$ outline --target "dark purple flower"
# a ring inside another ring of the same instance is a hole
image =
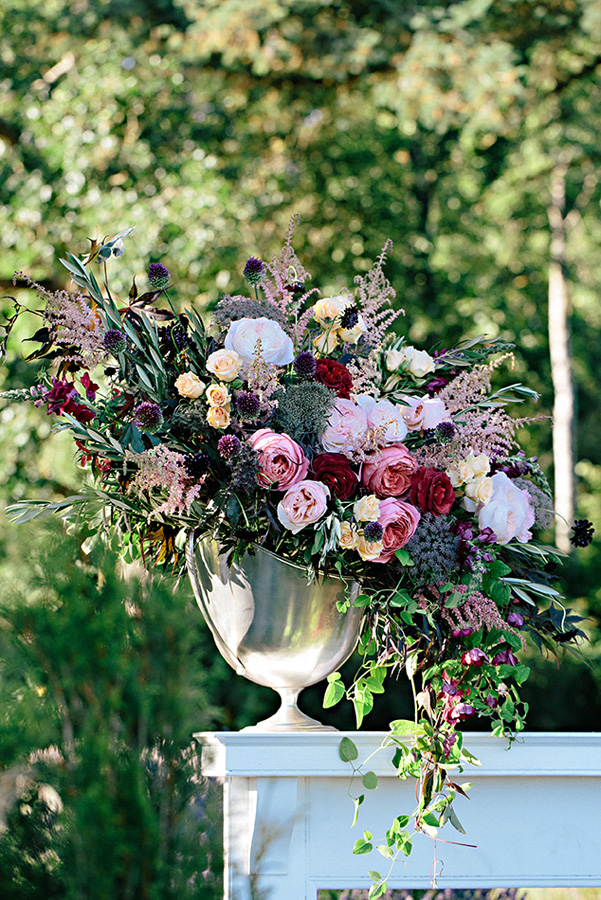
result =
[[[498,706],[498,698],[491,694],[489,694],[483,701],[489,708],[493,709]]]
[[[575,520],[572,526],[572,534],[570,538],[572,545],[579,547],[584,547],[589,545],[593,541],[594,528],[591,522],[587,519]]]
[[[287,283],[284,286],[285,290],[286,290],[294,295],[301,295],[305,293],[305,287],[304,283],[299,281]]]
[[[475,629],[473,628],[463,628],[459,629],[454,629],[452,632],[452,636],[457,638],[458,637],[466,637],[474,633]]]
[[[366,542],[370,543],[380,541],[383,535],[383,527],[378,521],[372,521],[374,522],[369,522],[364,526],[363,535]]]
[[[234,435],[223,435],[218,442],[218,451],[221,457],[226,460],[230,460],[237,456],[241,446],[241,440]]]
[[[310,351],[301,351],[295,359],[293,365],[296,373],[300,378],[314,379],[316,374],[317,360]]]
[[[443,752],[446,760],[448,760],[452,750],[452,748],[457,741],[458,737],[457,732],[453,731],[446,736],[443,742]]]
[[[170,278],[169,270],[162,263],[150,263],[148,270],[148,276],[151,286],[152,287],[157,290],[165,288],[169,282]]]
[[[208,468],[209,458],[206,453],[199,451],[184,457],[184,464],[187,474],[193,479],[199,479],[206,473]]]
[[[518,664],[518,660],[511,650],[507,648],[508,649],[503,650],[496,654],[491,663],[496,666],[504,664],[506,665],[515,666]]]
[[[480,531],[476,539],[480,543],[496,543],[497,537],[494,531],[489,527],[487,527]]]
[[[345,308],[340,318],[340,327],[344,329],[352,329],[357,323],[359,319],[359,311],[356,305],[352,305]]]
[[[486,662],[488,662],[488,658],[483,650],[479,648],[474,648],[461,654],[461,663],[466,666],[472,665],[476,667],[480,667]]]
[[[95,398],[99,385],[92,382],[88,372],[84,372],[84,373],[81,377],[81,383],[85,390],[87,399],[93,401]]]
[[[446,445],[452,441],[457,431],[456,427],[451,421],[445,421],[438,425],[435,430],[436,437],[439,443]]]
[[[517,628],[521,628],[523,626],[524,622],[522,615],[516,612],[511,612],[507,617],[507,623],[512,626]]]
[[[458,703],[454,708],[452,713],[453,717],[456,721],[464,721],[474,715],[475,711],[474,707],[469,704],[465,703]]]
[[[115,329],[109,329],[105,334],[103,341],[103,343],[105,350],[113,355],[117,355],[125,350],[127,346],[127,338],[125,334],[119,330]]]
[[[238,414],[241,419],[251,421],[257,417],[261,408],[261,404],[259,399],[254,393],[245,391],[237,394],[235,403]]]
[[[149,433],[155,433],[161,426],[163,422],[163,415],[159,406],[152,402],[148,401],[144,401],[134,410],[134,415],[133,422],[141,431]]]
[[[254,286],[260,283],[263,279],[265,275],[265,264],[258,258],[251,256],[246,263],[243,272],[244,277],[249,284]]]

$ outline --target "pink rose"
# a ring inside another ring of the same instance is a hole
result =
[[[412,477],[417,469],[417,464],[403,443],[397,443],[372,454],[363,465],[362,474],[362,482],[368,489],[379,497],[399,497],[407,493],[411,486]]]
[[[268,487],[274,486],[279,490],[284,491],[303,480],[307,474],[309,466],[309,461],[300,446],[286,434],[279,434],[268,428],[263,428],[254,433],[248,441],[258,454],[261,469],[258,475],[258,482],[261,486]]]
[[[535,515],[528,492],[517,487],[511,479],[504,473],[499,472],[492,476],[492,497],[487,505],[480,507],[478,514],[478,522],[481,530],[490,527],[496,536],[498,544],[507,544],[514,536],[518,542],[524,543],[530,540],[532,535],[529,530],[534,523]]]
[[[442,400],[435,398],[422,398],[403,396],[402,401],[408,405],[401,407],[402,415],[407,427],[410,431],[419,430],[433,429],[442,422],[449,419],[449,415]]]
[[[325,513],[330,492],[328,487],[319,481],[304,480],[293,486],[287,491],[277,508],[278,520],[289,530],[296,535],[302,528],[319,520]]]
[[[328,420],[329,424],[326,428],[321,441],[323,447],[326,451],[341,453],[348,457],[352,456],[354,450],[361,446],[368,427],[367,415],[363,409],[349,399],[338,398]]]
[[[387,498],[380,503],[380,516],[378,521],[384,529],[382,539],[383,550],[380,556],[373,561],[386,564],[394,555],[395,551],[405,546],[411,538],[415,532],[421,517],[418,509],[410,504],[393,498]]]

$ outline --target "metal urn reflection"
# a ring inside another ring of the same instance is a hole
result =
[[[324,679],[348,659],[357,644],[362,624],[363,610],[351,607],[347,613],[339,613],[335,604],[345,596],[344,582],[337,578],[329,577],[309,584],[303,569],[260,547],[230,568],[216,541],[197,538],[191,533],[186,548],[187,568],[196,599],[221,654],[237,673],[254,682],[271,688],[280,694],[282,704],[276,714],[247,730],[270,731],[306,731],[335,730],[307,716],[298,709],[297,698],[302,689]],[[358,584],[352,584],[351,601],[357,596]]]

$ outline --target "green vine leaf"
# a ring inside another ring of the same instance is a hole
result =
[[[341,740],[338,751],[340,758],[343,762],[350,762],[358,758],[359,752],[353,741],[349,737],[345,737]]]

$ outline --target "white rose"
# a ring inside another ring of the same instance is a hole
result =
[[[353,507],[353,515],[357,521],[377,521],[380,516],[380,499],[374,494],[369,494],[356,501]]]
[[[404,365],[412,375],[417,378],[421,378],[435,370],[435,360],[425,351],[421,351],[411,346],[406,346],[396,350],[388,350],[385,355],[387,368],[394,373]]]
[[[530,529],[534,523],[535,516],[528,492],[517,487],[505,473],[497,473],[491,477],[493,489],[492,497],[489,503],[479,510],[478,519],[480,529],[491,528],[497,538],[497,544],[507,544],[513,537],[522,543],[527,542],[532,537]]]
[[[377,401],[369,395],[357,395],[356,402],[366,413],[369,427],[379,430],[379,443],[387,445],[401,441],[406,437],[408,429],[403,416],[401,408],[386,400]]]
[[[396,372],[407,360],[407,358],[403,348],[399,349],[386,350],[385,354],[386,366],[390,372]]]
[[[294,348],[291,338],[286,334],[278,323],[265,317],[254,319],[245,318],[232,322],[225,339],[225,347],[229,350],[233,350],[247,363],[252,363],[257,342],[261,340],[261,351],[264,362],[282,366],[291,363],[294,359]]]
[[[476,457],[474,456],[473,449],[469,454],[465,461],[466,466],[468,467],[472,474],[472,478],[478,478],[484,475],[487,475],[490,469],[490,461],[488,456],[483,453]]]

